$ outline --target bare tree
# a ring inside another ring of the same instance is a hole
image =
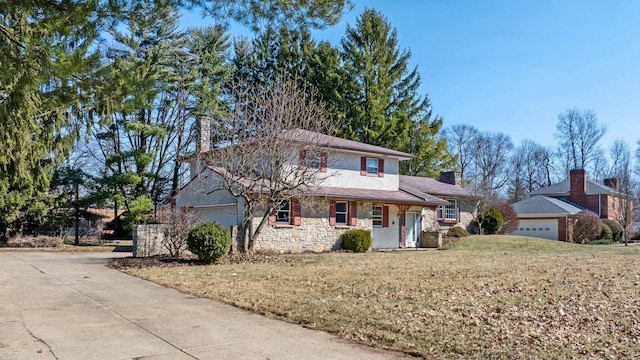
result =
[[[475,155],[474,157],[475,187],[479,188],[481,192],[500,190],[509,180],[508,167],[508,161],[513,145],[509,136],[502,133],[495,133],[485,132],[476,137]]]
[[[630,148],[628,143],[618,138],[611,147],[610,152],[611,167],[608,176],[616,180],[614,184],[617,191],[617,195],[613,200],[616,204],[614,210],[618,222],[623,228],[623,241],[627,246],[630,233],[633,229],[633,224],[635,219],[634,202],[638,189],[638,185],[633,176],[633,168]]]
[[[309,187],[317,185],[331,174],[327,170],[327,151],[331,146],[331,137],[325,136],[335,128],[325,116],[322,106],[309,97],[307,92],[297,87],[295,80],[286,80],[281,75],[271,86],[239,86],[234,89],[230,97],[230,116],[219,121],[217,147],[205,154],[204,162],[219,176],[218,187],[211,192],[222,191],[241,200],[243,212],[241,229],[244,251],[250,250],[272,213],[286,202],[291,205],[291,212],[299,211],[299,205],[307,196]],[[252,219],[257,216],[262,220],[253,228]]]
[[[191,228],[199,222],[200,218],[198,212],[191,208],[182,208],[180,209],[172,209],[166,220],[167,226],[164,231],[164,237],[161,244],[167,251],[170,257],[179,258],[186,247],[188,235]]]
[[[543,146],[531,140],[526,139],[516,149],[510,160],[509,192],[510,198],[514,202],[524,199],[526,193],[530,193],[538,188],[551,185],[552,161],[552,154],[550,150]]]
[[[586,169],[589,164],[593,161],[598,149],[598,144],[600,140],[606,132],[606,127],[598,122],[596,115],[593,111],[589,110],[580,111],[575,109],[570,109],[559,115],[555,136],[559,141],[559,151],[567,169]]]
[[[474,162],[477,143],[476,139],[481,134],[475,127],[464,124],[453,125],[453,126],[445,131],[445,134],[449,148],[449,152],[456,157],[456,165],[457,169],[460,173],[463,182],[467,182],[471,178],[472,166]]]

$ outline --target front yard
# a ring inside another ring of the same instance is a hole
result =
[[[640,246],[588,246],[509,236],[483,237],[474,236],[461,241],[452,249],[444,251],[412,251],[357,254],[341,253],[273,256],[262,262],[198,266],[127,268],[126,272],[192,294],[217,300],[311,328],[324,330],[363,344],[402,351],[427,358],[630,358],[640,356]]]

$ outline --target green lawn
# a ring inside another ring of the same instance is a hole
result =
[[[372,252],[364,254],[337,253],[275,256],[266,262],[200,266],[157,267],[125,270],[130,273],[198,296],[211,298],[287,321],[334,333],[343,338],[377,347],[397,350],[430,358],[630,358],[640,356],[640,246],[589,246],[510,236],[473,236],[457,243],[452,249],[441,251]]]

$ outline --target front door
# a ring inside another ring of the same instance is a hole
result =
[[[406,247],[416,247],[419,240],[420,232],[420,217],[419,213],[413,212],[406,212],[405,220],[406,232]]]

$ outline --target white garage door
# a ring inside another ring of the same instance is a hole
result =
[[[553,240],[558,240],[558,219],[546,219],[542,220],[520,220],[518,228],[512,235],[517,235],[535,237],[543,238]]]
[[[210,221],[214,221],[219,223],[227,228],[237,225],[237,209],[235,205],[230,206],[216,207],[200,207],[195,209],[200,213],[200,222]]]

